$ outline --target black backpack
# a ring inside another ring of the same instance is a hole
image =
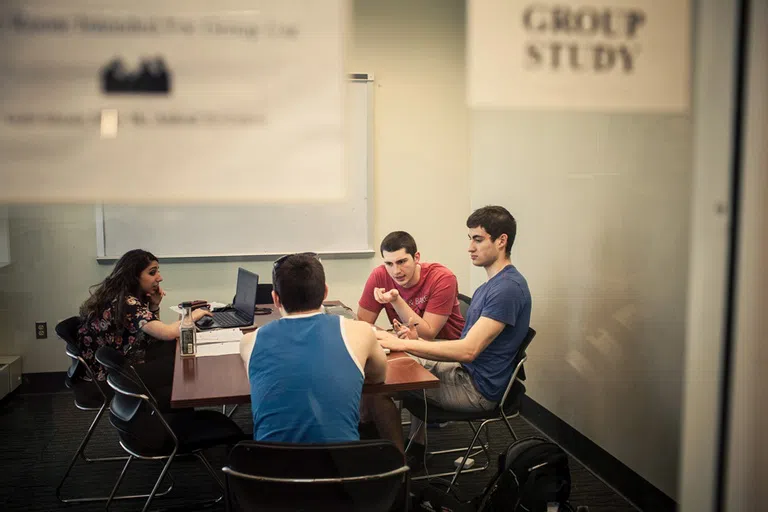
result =
[[[477,509],[483,512],[547,512],[548,503],[560,503],[560,511],[572,510],[568,503],[571,486],[570,472],[567,454],[557,445],[543,438],[533,437],[520,440],[512,444],[500,455],[497,475],[485,489]]]

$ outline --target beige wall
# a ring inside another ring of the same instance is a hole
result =
[[[374,234],[376,242],[393,229],[409,230],[417,240],[423,259],[444,263],[456,272],[462,289],[468,289],[468,261],[465,250],[464,222],[469,212],[469,146],[464,71],[464,2],[456,0],[385,1],[368,0],[354,2],[352,47],[348,55],[350,72],[367,72],[375,75],[375,165]],[[10,234],[12,264],[0,269],[0,353],[23,355],[24,372],[58,371],[68,366],[62,345],[53,334],[54,323],[77,312],[78,305],[87,295],[87,287],[101,280],[110,269],[95,262],[96,237],[93,210],[90,205],[11,206],[10,210]],[[255,271],[268,280],[271,269],[268,262],[225,263],[163,264],[168,305],[190,298],[231,301],[238,264]],[[370,269],[379,262],[378,258],[357,260],[329,260],[325,263],[331,296],[355,306]],[[47,340],[34,339],[34,321],[48,321],[50,334]]]

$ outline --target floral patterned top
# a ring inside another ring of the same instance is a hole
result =
[[[100,346],[110,346],[127,357],[131,364],[143,363],[148,343],[152,343],[156,340],[141,330],[144,325],[150,321],[159,319],[157,315],[149,310],[148,306],[132,295],[126,297],[125,317],[122,325],[118,325],[114,320],[117,298],[102,314],[100,319],[93,314],[84,319],[78,331],[78,338],[83,358],[91,367],[98,381],[106,380],[106,370],[95,359],[95,353]]]

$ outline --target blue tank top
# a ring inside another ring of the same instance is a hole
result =
[[[253,440],[295,443],[323,443],[353,441],[358,440],[359,406],[364,378],[363,370],[345,341],[342,328],[343,317],[319,313],[285,317],[258,329],[249,364],[249,375],[254,431]]]

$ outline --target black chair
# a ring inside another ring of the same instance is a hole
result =
[[[262,284],[259,284],[257,288],[256,304],[272,304],[273,302],[271,294],[273,290],[273,285],[270,283],[266,283]]]
[[[471,304],[471,297],[463,294],[458,294],[457,298],[459,302],[460,310],[462,317],[466,319],[466,314],[468,309]]]
[[[85,452],[86,447],[97,427],[112,397],[112,391],[105,385],[100,385],[91,368],[83,358],[77,342],[77,333],[81,321],[78,316],[73,316],[58,323],[55,328],[56,333],[66,344],[66,353],[73,360],[65,376],[65,386],[73,391],[75,405],[79,410],[97,412],[69,464],[56,489],[56,495],[58,500],[64,503],[78,503],[100,501],[106,501],[109,496],[100,496],[63,498],[62,493],[62,488],[77,460],[81,459],[87,463],[122,461],[128,460],[126,456],[92,458],[88,457]],[[127,499],[147,496],[116,496],[115,499]]]
[[[167,460],[151,492],[147,497],[143,510],[147,511],[174,459],[180,456],[194,456],[202,463],[223,491],[223,483],[204,455],[203,450],[220,445],[232,445],[247,437],[231,419],[218,412],[207,410],[200,411],[188,410],[177,413],[162,413],[152,395],[135,370],[122,355],[110,347],[100,347],[96,353],[96,360],[108,370],[107,383],[115,392],[110,408],[110,421],[118,432],[120,445],[129,456],[106,504],[107,510],[116,493],[129,466],[133,460]],[[223,494],[216,499],[209,503],[218,502],[223,498]]]
[[[465,421],[475,434],[468,447],[430,452],[430,455],[464,452],[464,457],[455,471],[427,475],[413,478],[415,480],[453,475],[448,490],[454,485],[461,473],[483,471],[489,467],[491,459],[487,443],[482,443],[477,449],[475,445],[484,428],[489,424],[501,421],[506,425],[513,439],[517,441],[517,437],[508,419],[518,416],[522,397],[525,392],[525,387],[522,381],[525,377],[520,374],[527,357],[526,350],[537,333],[534,329],[530,328],[511,364],[513,369],[510,379],[503,396],[496,408],[488,411],[466,412],[460,412],[444,409],[428,403],[425,415],[424,400],[413,397],[407,397],[404,401],[404,407],[408,409],[412,415],[424,421],[425,417],[430,422],[441,423],[451,421]],[[483,451],[486,459],[484,466],[464,469],[467,459]],[[477,429],[472,422],[483,421]]]
[[[245,441],[235,446],[229,455],[229,466],[224,467],[227,512],[256,510],[269,512],[305,510],[343,512],[388,512],[399,502],[399,510],[409,510],[409,469],[404,463],[403,456],[391,441],[376,440],[328,444],[292,444]]]

